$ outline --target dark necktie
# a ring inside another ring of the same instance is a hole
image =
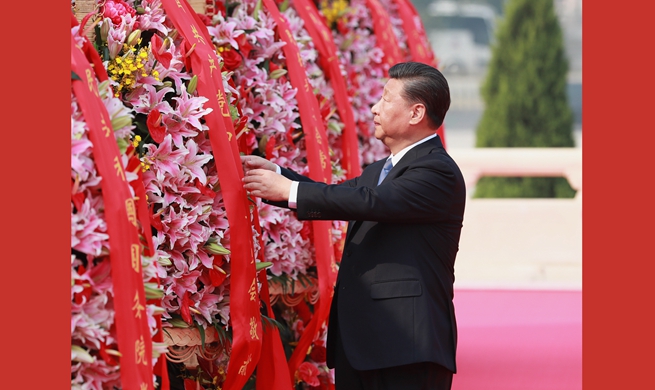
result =
[[[382,182],[389,172],[393,167],[393,165],[391,157],[389,157],[385,163],[382,170],[378,181],[378,185]]]

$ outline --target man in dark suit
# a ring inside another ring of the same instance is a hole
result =
[[[450,104],[449,87],[443,75],[435,68],[419,63],[401,63],[392,67],[380,101],[372,107],[376,135],[389,149],[392,155],[368,166],[359,177],[334,185],[319,183],[256,156],[242,156],[245,169],[244,185],[249,194],[295,210],[299,219],[350,220],[330,313],[328,335],[328,366],[335,368],[337,390],[373,389],[378,390],[450,389],[455,371],[456,325],[453,303],[454,263],[458,247],[465,203],[465,184],[458,166],[446,152],[435,132],[442,123]]]

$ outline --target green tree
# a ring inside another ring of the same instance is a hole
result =
[[[498,28],[486,79],[482,86],[481,91],[486,107],[476,130],[476,147],[574,147],[573,133],[574,117],[567,98],[566,90],[568,62],[565,56],[562,31],[553,6],[553,0],[508,0],[504,19]],[[475,197],[572,197],[575,192],[564,178],[518,178],[484,177],[477,183]]]

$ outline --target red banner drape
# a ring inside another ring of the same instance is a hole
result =
[[[264,5],[276,22],[279,35],[286,44],[283,48],[287,61],[288,73],[290,81],[297,90],[297,97],[299,112],[307,147],[307,154],[309,169],[309,176],[314,180],[326,183],[331,183],[331,165],[328,151],[327,138],[324,124],[321,119],[318,102],[309,83],[300,53],[287,22],[279,11],[273,0],[263,0]],[[331,221],[312,221],[319,287],[319,300],[315,306],[314,314],[301,337],[289,361],[289,372],[293,383],[295,376],[298,366],[304,361],[308,348],[328,316],[337,271],[332,244],[331,227]]]
[[[130,159],[126,170],[133,172],[138,176],[138,180],[133,180],[130,184],[134,191],[137,205],[137,212],[142,234],[145,240],[145,245],[144,252],[146,256],[151,257],[155,255],[156,249],[153,242],[150,222],[152,215],[151,211],[148,207],[146,190],[145,190],[142,170],[140,160],[134,155]],[[155,374],[161,377],[161,383],[157,390],[170,390],[170,384],[166,360],[166,355],[162,354],[157,361],[153,369]],[[153,340],[160,343],[164,342],[161,314],[155,316],[158,332],[153,336]],[[162,306],[161,299],[150,299],[146,303]],[[149,282],[157,283],[158,287],[162,286],[158,277],[153,277]]]
[[[331,32],[321,14],[312,0],[295,0],[295,6],[298,13],[305,23],[305,27],[310,35],[319,54],[325,61],[327,68],[323,69],[333,88],[335,100],[340,117],[345,126],[342,132],[342,151],[343,155],[342,166],[346,171],[347,180],[361,175],[361,165],[359,157],[359,145],[353,111],[349,99],[347,85],[339,64],[338,51]]]
[[[145,295],[141,265],[141,247],[137,231],[138,221],[135,201],[130,192],[123,165],[108,113],[99,95],[96,76],[81,47],[76,45],[73,35],[71,35],[71,68],[82,80],[72,80],[72,87],[89,129],[89,138],[92,143],[95,162],[99,173],[102,178],[101,184],[109,239],[115,314],[118,348],[121,353],[121,383],[124,390],[138,390],[153,389],[152,345],[150,341],[150,333],[145,312]]]
[[[411,1],[407,0],[393,0],[398,8],[398,13],[402,21],[403,29],[407,37],[407,43],[409,47],[412,61],[424,63],[437,68],[438,64],[436,57],[435,57],[419,16]],[[443,124],[438,128],[437,133],[440,137],[444,148],[446,147],[445,132],[445,128]]]
[[[288,366],[284,349],[278,329],[273,326],[264,327],[261,358],[257,367],[256,390],[288,390],[293,388],[291,380],[287,372]],[[258,273],[259,280],[262,286],[260,293],[261,298],[265,304],[267,312],[267,316],[272,319],[276,319],[272,308],[268,281],[265,268]],[[261,257],[265,253],[264,244],[261,233],[261,229],[258,215],[256,212],[254,222],[259,234],[260,250]]]
[[[366,4],[370,11],[373,22],[373,27],[377,42],[378,47],[382,49],[384,53],[384,61],[389,65],[385,69],[385,76],[389,67],[404,61],[404,57],[401,51],[396,37],[393,31],[389,15],[378,0],[366,0]]]
[[[262,327],[260,314],[250,213],[246,193],[242,182],[243,172],[227,98],[224,90],[220,64],[206,27],[186,0],[163,0],[162,3],[169,18],[184,39],[187,51],[195,47],[191,55],[191,64],[194,74],[198,76],[197,92],[208,99],[206,106],[212,108],[212,112],[204,117],[209,129],[210,142],[212,147],[231,231],[231,270],[230,309],[233,334],[232,350],[228,366],[227,376],[223,388],[227,390],[241,390],[251,375],[260,358],[262,339]]]
[[[393,0],[398,9],[398,15],[402,21],[403,29],[407,38],[407,44],[413,61],[418,62],[437,67],[437,63],[418,14],[412,3],[408,0]]]

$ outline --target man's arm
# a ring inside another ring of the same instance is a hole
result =
[[[258,156],[240,156],[244,167],[245,175],[243,180],[245,189],[252,195],[262,198],[265,202],[279,207],[292,208],[296,208],[297,191],[299,183],[317,183],[311,179],[288,169],[282,168],[275,164]],[[355,187],[359,178],[355,178],[339,184],[348,187]]]
[[[340,220],[360,220],[402,223],[425,223],[449,219],[462,213],[465,200],[465,187],[456,165],[431,157],[427,157],[414,162],[399,176],[376,187],[361,186],[354,188],[343,186],[326,185],[321,183],[299,183],[297,215],[299,219]]]

